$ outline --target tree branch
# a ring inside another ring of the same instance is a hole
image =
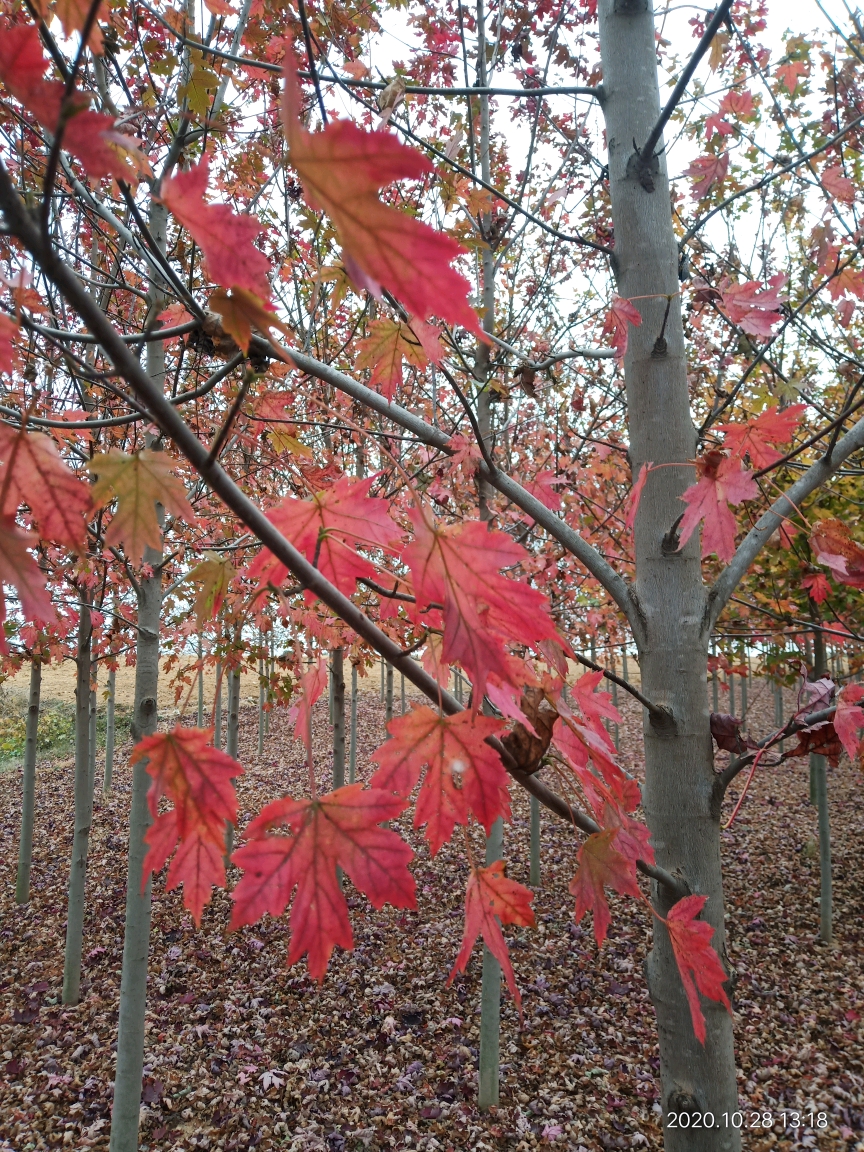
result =
[[[829,462],[824,457],[815,463],[764,513],[739,546],[731,562],[718,578],[709,594],[703,631],[706,635],[710,634],[721,612],[757,556],[784,519],[798,513],[802,501],[826,482],[850,455],[864,447],[864,416],[835,445]]]

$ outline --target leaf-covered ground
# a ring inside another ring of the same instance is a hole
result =
[[[537,930],[506,930],[525,1005],[522,1026],[509,998],[502,1006],[501,1106],[484,1116],[476,1110],[480,960],[479,947],[465,975],[445,986],[461,937],[465,864],[460,839],[430,859],[421,835],[403,827],[415,848],[419,906],[416,912],[373,911],[346,885],[357,948],[337,955],[320,989],[300,966],[285,968],[287,924],[270,920],[228,936],[229,898],[217,893],[196,932],[177,892],[165,895],[163,875],[155,883],[141,1150],[282,1148],[293,1152],[368,1149],[617,1149],[661,1146],[654,1019],[640,970],[651,928],[635,901],[615,900],[609,940],[598,956],[589,919],[575,926],[568,891],[575,846],[565,827],[550,816],[543,819],[543,876],[536,898]],[[760,771],[734,827],[723,835],[729,912],[730,956],[739,974],[734,1004],[741,1105],[749,1121],[771,1112],[775,1126],[746,1133],[747,1148],[864,1150],[864,977],[862,973],[861,774],[846,763],[830,773],[836,939],[833,949],[818,943],[818,870],[815,811],[809,806],[806,763]],[[98,799],[92,829],[82,1002],[75,1008],[60,1005],[66,889],[72,825],[72,765],[68,761],[40,763],[32,904],[22,909],[13,905],[21,774],[4,774],[0,803],[0,1150],[107,1148],[123,929],[129,771],[118,765],[112,796]],[[262,759],[258,759],[255,710],[243,709],[241,757],[248,771],[239,783],[242,824],[270,798],[306,788],[302,749],[288,738],[284,714],[275,714]],[[511,876],[528,883],[528,804],[517,795],[504,846]],[[374,692],[361,694],[360,775],[383,732],[383,712]],[[627,707],[620,733],[624,763],[638,772],[639,713]],[[330,774],[326,699],[315,710],[319,776]],[[782,1129],[783,1110],[826,1113],[825,1128]],[[752,728],[765,731],[769,721],[769,695],[755,692]]]

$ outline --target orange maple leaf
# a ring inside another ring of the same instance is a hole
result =
[[[621,894],[639,898],[641,894],[636,880],[635,863],[616,849],[614,842],[619,835],[619,828],[615,827],[590,835],[580,848],[578,855],[578,870],[568,889],[576,900],[574,915],[577,923],[588,909],[593,912],[595,937],[598,947],[602,947],[611,918],[604,887],[608,886]]]
[[[333,222],[343,247],[343,264],[356,285],[378,297],[385,288],[423,320],[434,313],[442,319],[481,334],[478,316],[468,304],[469,283],[449,265],[464,249],[452,239],[410,216],[381,202],[378,190],[402,178],[418,179],[435,171],[430,161],[417,150],[407,147],[385,131],[365,131],[349,120],[333,120],[322,132],[310,133],[300,122],[300,96],[294,69],[287,64],[282,114],[290,161],[300,177],[308,204],[315,210],[325,210]]]

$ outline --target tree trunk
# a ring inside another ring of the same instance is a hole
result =
[[[529,882],[532,887],[539,887],[541,880],[540,851],[540,802],[533,794],[530,798],[530,857]]]
[[[239,738],[240,668],[231,668],[227,676],[227,701],[228,713],[226,739],[226,753],[231,757],[236,760],[238,756]],[[225,865],[227,869],[233,851],[234,841],[234,825],[229,822],[226,826],[226,842]]]
[[[393,669],[391,664],[387,663],[386,668],[385,707],[385,722],[389,724],[393,717]]]
[[[91,663],[88,721],[89,771],[92,792],[95,788],[97,741],[97,729],[98,711],[96,686],[98,671],[98,662],[94,659]]]
[[[259,675],[259,696],[258,719],[258,757],[263,756],[265,728],[264,722],[265,716],[266,691],[265,680],[265,660],[262,647],[263,641],[261,630],[259,628],[259,659],[258,663]]]
[[[350,730],[349,775],[349,783],[354,783],[356,774],[357,736],[357,709],[358,677],[357,664],[352,661],[351,680]]]
[[[833,942],[833,914],[832,865],[830,835],[830,820],[827,784],[827,764],[824,756],[811,753],[809,761],[811,801],[817,809],[820,871],[820,939],[825,943]],[[814,659],[813,679],[817,680],[829,674],[824,635],[820,630],[814,630],[813,637]]]
[[[216,679],[214,713],[214,738],[213,743],[215,748],[221,750],[222,746],[222,715],[223,677],[223,668],[221,663],[217,663],[216,668]]]
[[[346,748],[345,731],[345,691],[344,668],[344,653],[342,648],[332,650],[331,656],[332,710],[333,718],[333,790],[342,787],[345,783],[345,752]]]
[[[680,496],[695,479],[693,467],[682,463],[695,456],[696,438],[690,412],[678,280],[678,254],[671,216],[668,177],[662,152],[653,164],[653,192],[644,186],[633,162],[634,141],[644,143],[660,115],[654,18],[648,0],[599,0],[600,40],[615,249],[612,261],[620,296],[635,300],[643,325],[629,328],[629,347],[624,363],[633,477],[647,463],[677,465],[652,471],[642,497],[635,525],[636,578],[632,617],[644,694],[667,710],[667,717],[644,721],[645,763],[644,809],[658,863],[687,882],[692,892],[707,896],[703,917],[714,929],[713,946],[725,960],[724,911],[720,857],[719,815],[711,802],[715,774],[708,713],[706,607],[698,538],[680,551],[671,531],[683,508]],[[728,1123],[738,1103],[731,1017],[721,1003],[702,1000],[707,1032],[704,1047],[696,1040],[684,991],[665,927],[655,922],[652,949],[645,964],[648,986],[658,1021],[664,1126],[670,1112],[713,1113],[713,1128],[665,1128],[666,1149],[677,1152],[718,1152],[740,1148],[740,1132]],[[659,914],[666,914],[673,900],[654,884],[653,899]],[[665,345],[657,344],[668,302]]]
[[[40,659],[31,656],[29,704],[26,727],[22,788],[22,809],[17,879],[16,884],[16,904],[27,904],[30,898],[30,881],[35,805],[36,763],[38,743],[38,726],[40,707],[42,663]]]
[[[137,1152],[144,1053],[152,878],[142,885],[143,865],[147,850],[144,837],[151,823],[147,794],[151,782],[146,770],[147,761],[141,759],[133,768],[129,837],[125,923],[121,978],[116,1070],[110,1134],[110,1152]],[[153,569],[152,577],[140,577],[137,592],[138,619],[134,710],[130,730],[134,744],[156,731],[158,718],[159,636],[162,601],[162,553],[147,547],[144,552],[143,561]],[[151,340],[146,347],[148,375],[164,389],[165,359],[163,342]],[[168,215],[163,205],[153,202],[150,211],[150,230],[164,251]],[[151,282],[149,311],[156,317],[163,298],[157,283]],[[164,524],[164,509],[156,504],[160,527]]]
[[[67,908],[67,921],[62,998],[63,1004],[78,1004],[80,989],[86,876],[90,829],[92,822],[93,794],[89,761],[89,718],[91,649],[92,633],[88,590],[81,589],[77,652],[75,735],[74,828]]]
[[[204,680],[203,647],[202,638],[199,632],[197,643],[198,667],[197,704],[197,727],[203,728],[204,724]]]
[[[499,1100],[500,1024],[501,973],[500,963],[484,944],[481,989],[481,1007],[478,1085],[478,1106],[482,1111],[498,1104]],[[499,817],[492,826],[486,845],[486,865],[492,864],[503,857],[503,820]]]
[[[106,704],[106,736],[105,759],[103,790],[106,794],[110,792],[112,785],[115,736],[115,709],[116,687],[116,673],[115,669],[110,669],[108,675],[108,694]]]

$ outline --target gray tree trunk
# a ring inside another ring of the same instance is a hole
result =
[[[224,677],[222,664],[217,662],[216,669],[215,703],[214,710],[214,747],[221,750],[222,746],[222,709],[223,681]]]
[[[116,687],[116,673],[115,669],[110,669],[108,675],[108,692],[106,704],[106,739],[103,790],[106,794],[110,792],[112,785],[115,738],[115,709]]]
[[[540,803],[533,794],[530,798],[530,859],[529,882],[532,887],[539,887],[541,880],[540,851]]]
[[[38,725],[40,710],[42,664],[40,659],[31,656],[29,700],[26,725],[22,788],[22,810],[16,890],[16,904],[27,904],[30,898],[30,882],[35,806],[36,763],[38,744]]]
[[[228,674],[228,715],[226,739],[226,753],[236,760],[238,756],[239,742],[240,668],[232,668]],[[234,838],[234,825],[229,822],[226,827],[226,866],[233,852]]]
[[[499,1103],[500,1021],[501,972],[499,962],[484,944],[481,990],[481,1006],[478,1084],[478,1106],[482,1111]],[[493,825],[486,843],[486,865],[491,864],[503,857],[503,822],[500,817]]]
[[[393,719],[393,667],[387,662],[386,668],[385,703],[385,722],[388,723]]]
[[[345,783],[345,753],[346,749],[345,728],[345,690],[344,667],[344,652],[342,647],[331,651],[332,718],[333,728],[333,790],[342,787]]]
[[[260,758],[263,754],[264,746],[265,724],[266,685],[265,678],[265,662],[262,645],[262,635],[259,628],[259,647],[261,651],[259,657],[259,698],[258,721],[258,753]]]
[[[354,783],[356,774],[357,738],[357,718],[358,672],[356,663],[352,662],[351,681],[350,726],[349,776],[349,783]]]
[[[98,664],[97,660],[91,660],[91,669],[88,718],[89,770],[91,785],[91,790],[95,789],[97,742],[97,730],[98,710],[96,686],[98,671]]]
[[[615,246],[613,264],[620,296],[636,300],[643,324],[629,330],[629,347],[624,363],[633,477],[648,461],[664,466],[650,474],[635,523],[636,577],[632,611],[643,692],[669,713],[668,720],[644,721],[645,773],[643,804],[659,865],[684,879],[693,892],[708,897],[702,917],[714,928],[713,946],[725,961],[724,907],[720,858],[719,814],[711,806],[714,772],[707,689],[706,591],[702,578],[699,540],[694,537],[681,552],[668,536],[683,507],[679,496],[696,479],[692,467],[679,465],[695,456],[696,438],[690,413],[678,277],[678,251],[672,223],[665,155],[657,157],[652,192],[643,186],[633,163],[634,145],[646,142],[660,111],[654,18],[648,0],[599,0],[599,11],[603,88]],[[664,1128],[668,1152],[729,1152],[740,1147],[740,1132],[722,1119],[736,1111],[738,1099],[731,1018],[723,1004],[702,1000],[707,1032],[704,1046],[697,1041],[667,931],[656,922],[645,974],[658,1021],[664,1126],[669,1112],[714,1113],[715,1127],[703,1129]],[[664,915],[674,900],[654,884],[654,906]],[[665,352],[655,350],[669,299]]]
[[[86,874],[93,804],[93,791],[90,773],[89,738],[90,671],[92,631],[88,590],[80,591],[80,608],[76,662],[77,666],[76,685],[74,801],[74,827],[67,907],[67,920],[62,997],[63,1004],[78,1004],[80,990]]]
[[[203,645],[200,633],[197,640],[197,651],[199,666],[198,673],[197,698],[197,727],[203,728],[204,724],[204,677],[203,654]]]
[[[115,1082],[110,1135],[110,1152],[137,1152],[144,1055],[146,1002],[151,916],[152,877],[142,887],[143,863],[148,849],[143,839],[152,821],[147,803],[150,780],[144,760],[137,762],[133,769],[128,852],[126,905]],[[147,547],[143,560],[154,569],[152,577],[140,579],[137,592],[138,609],[135,696],[130,733],[135,743],[156,731],[158,718],[159,636],[162,601],[162,553]],[[147,372],[163,388],[165,367],[164,344],[158,340],[147,343]],[[168,212],[155,201],[150,207],[150,230],[164,251]],[[150,283],[150,310],[155,313],[161,306],[162,296],[157,283]],[[164,510],[157,504],[160,527],[164,521]]]
[[[820,939],[827,944],[833,942],[833,907],[830,820],[827,783],[827,764],[824,756],[811,753],[809,761],[811,801],[817,809],[818,823],[820,873]],[[814,662],[813,679],[818,679],[828,674],[824,633],[814,629],[813,638]]]

